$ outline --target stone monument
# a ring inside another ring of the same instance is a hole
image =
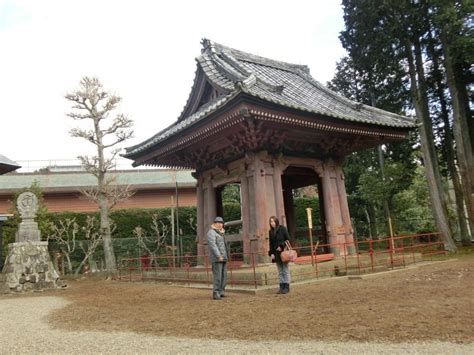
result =
[[[40,237],[40,232],[37,224],[34,219],[36,215],[38,208],[38,204],[37,199],[35,194],[30,192],[24,192],[19,196],[17,201],[17,205],[22,221],[19,225],[15,240],[17,242],[26,242],[30,241],[39,242],[41,238]]]
[[[3,281],[3,287],[0,287],[4,292],[15,291],[22,291],[48,289],[60,287],[64,286],[59,279],[59,276],[52,263],[48,250],[48,242],[41,241],[40,231],[35,219],[38,208],[38,202],[35,194],[28,192],[24,192],[18,197],[17,204],[22,221],[19,225],[16,235],[14,243],[10,243],[8,247],[8,254],[2,271]]]

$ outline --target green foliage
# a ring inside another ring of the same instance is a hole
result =
[[[45,217],[48,222],[53,224],[58,225],[60,220],[65,220],[69,219],[74,220],[81,227],[86,226],[86,221],[88,216],[93,217],[97,220],[99,220],[99,212],[74,212],[66,211],[64,212],[48,212]],[[85,231],[80,227],[77,234],[77,240],[82,240],[86,239],[85,235]]]
[[[328,88],[337,92],[343,96],[357,102],[372,106],[376,106],[392,112],[400,113],[407,105],[409,95],[408,88],[406,84],[406,77],[403,72],[401,65],[393,65],[393,68],[385,66],[380,68],[384,70],[375,70],[379,66],[374,66],[370,69],[369,74],[364,72],[366,65],[372,65],[369,60],[364,60],[362,65],[356,66],[352,58],[345,56],[336,65],[336,71],[332,80],[327,83]],[[387,70],[393,70],[389,74]]]
[[[413,140],[385,145],[383,151],[384,161],[382,175],[381,164],[377,149],[371,149],[360,152],[356,152],[346,157],[344,166],[346,190],[348,194],[348,202],[350,211],[356,230],[356,234],[361,237],[383,235],[388,235],[387,221],[384,211],[384,202],[387,201],[393,219],[399,218],[394,212],[397,208],[395,198],[397,194],[410,188],[416,171],[416,155],[413,149]]]
[[[474,11],[474,2],[470,1],[458,1],[432,0],[431,12],[434,24],[442,31],[449,41],[452,54],[457,63],[464,67],[468,71],[474,60],[474,42],[472,18]],[[468,72],[464,74],[469,76]]]
[[[113,234],[114,239],[129,238],[133,237],[133,231],[135,227],[139,226],[143,229],[145,234],[149,235],[153,233],[151,227],[152,215],[158,215],[158,220],[166,225],[171,230],[171,208],[164,208],[162,209],[124,209],[112,211],[110,217],[116,227],[116,228]]]
[[[223,204],[234,203],[240,203],[240,184],[227,184],[223,190],[222,191],[222,200]]]
[[[413,174],[411,165],[407,166],[406,162],[398,161],[384,163],[384,176],[380,169],[369,169],[365,171],[359,176],[358,187],[359,195],[366,201],[391,201],[394,195],[408,187],[411,182]]]
[[[167,226],[169,231],[171,231],[171,208],[162,208],[160,209],[125,209],[115,210],[111,212],[110,217],[116,227],[112,237],[117,239],[133,237],[133,229],[138,226],[142,227],[147,235],[153,233],[151,226],[152,217],[154,214],[158,215],[158,220],[162,222]],[[179,217],[179,227],[181,235],[190,235],[195,233],[196,227],[196,207],[180,207],[178,211]],[[70,218],[74,218],[79,225],[84,225],[87,216],[95,216],[98,220],[99,216],[99,212],[59,212],[57,213],[49,213],[47,216],[49,221],[55,223],[62,219]],[[83,239],[83,232],[79,232],[78,239]],[[176,215],[175,222],[176,224]]]
[[[319,200],[316,196],[315,198],[298,198],[294,199],[294,204],[297,228],[308,228],[307,215],[306,208],[312,208],[312,217],[313,227],[315,228],[321,225],[320,210],[319,205]]]
[[[378,16],[387,15],[382,5],[369,13],[365,13],[368,2],[354,1],[343,1],[346,8],[345,18],[347,30],[342,32],[341,40],[352,56],[343,58],[337,65],[335,76],[327,85],[333,90],[353,100],[393,112],[402,113],[409,104],[409,93],[404,72],[398,57],[384,58],[382,63],[380,57],[375,54],[391,41],[381,30],[377,20]],[[377,220],[386,220],[383,211],[384,202],[391,206],[395,195],[410,185],[416,165],[413,147],[417,139],[417,135],[411,135],[409,141],[383,145],[383,164],[376,148],[354,153],[346,157],[344,167],[346,188],[348,195],[349,208],[359,234],[375,236],[386,231],[385,223],[378,223]],[[369,26],[374,27],[367,33]]]
[[[428,188],[421,168],[418,168],[415,173],[415,176],[412,183],[409,188],[402,190],[394,196],[393,207],[394,205],[394,214],[396,217],[394,221],[396,230],[398,234],[422,233],[435,231],[436,229],[430,205]]]
[[[468,96],[472,93],[474,78],[472,66],[474,55],[474,40],[472,22],[473,2],[457,0],[409,1],[389,0],[380,2],[375,0],[342,0],[345,28],[341,33],[340,39],[349,56],[338,63],[338,72],[330,84],[331,88],[355,100],[395,112],[401,112],[400,108],[409,108],[414,105],[408,98],[407,75],[410,71],[413,87],[413,101],[428,108],[429,114],[421,114],[424,126],[434,130],[427,133],[426,150],[430,149],[431,142],[435,144],[438,163],[427,168],[435,170],[438,164],[445,177],[456,175],[452,137],[452,110],[450,94],[457,96],[469,112]],[[416,160],[415,156],[402,153],[400,158],[387,159],[388,150],[386,154],[385,174],[390,185],[385,185],[376,166],[365,161],[363,167],[347,167],[346,172],[349,177],[350,208],[353,216],[360,220],[362,210],[373,221],[380,216],[380,201],[387,201],[396,219],[413,221],[397,225],[403,231],[434,230],[428,199],[418,200],[421,204],[415,207],[408,204],[415,199],[417,182],[425,186],[427,182],[413,177],[414,167],[405,166],[407,161],[413,164]],[[448,76],[455,81],[456,90],[448,86],[446,80]],[[474,138],[474,125],[472,119],[468,124],[470,135]],[[418,66],[408,70],[408,63],[412,63],[415,55]],[[447,225],[441,216],[438,225]],[[436,206],[438,211],[445,206]],[[397,97],[398,90],[401,102]],[[426,94],[427,102],[423,99]],[[378,233],[375,228],[372,232]]]

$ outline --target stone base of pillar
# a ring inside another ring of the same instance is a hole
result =
[[[345,248],[347,248],[347,251],[349,255],[354,255],[356,254],[356,250],[355,245],[349,245]]]
[[[248,256],[244,256],[242,266],[247,265],[247,266],[258,265],[266,264],[271,263],[271,257],[259,254],[257,255],[252,256],[254,257]]]
[[[340,248],[335,246],[330,246],[330,252],[334,254],[336,256],[340,256],[341,254]]]
[[[0,282],[0,289],[4,292],[13,292],[32,291],[46,289],[53,289],[67,286],[64,282],[59,280],[59,276],[52,263],[48,250],[48,242],[32,241],[27,242],[20,242],[8,244],[8,254],[6,258],[2,273],[3,282]]]
[[[334,254],[336,257],[339,256],[355,255],[356,254],[356,250],[354,245],[346,245],[345,247],[333,246],[330,247],[330,252]]]
[[[198,256],[196,262],[196,267],[206,267],[206,260],[204,256]]]

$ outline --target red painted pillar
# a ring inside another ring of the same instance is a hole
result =
[[[200,175],[197,180],[197,241],[198,239],[197,252],[198,256],[205,256],[204,246],[204,242],[206,237],[205,225],[204,220],[204,202],[203,179]],[[198,260],[199,264],[202,264],[202,260]]]
[[[216,200],[215,189],[210,178],[204,174],[200,179],[201,181],[201,200],[200,205],[198,202],[198,218],[200,218],[202,222],[199,224],[198,229],[202,236],[202,242],[201,249],[198,248],[198,253],[202,251],[202,255],[209,255],[207,240],[207,233],[213,221],[216,216]]]
[[[249,184],[247,176],[247,171],[244,169],[241,176],[241,204],[242,230],[244,261],[245,264],[250,264],[251,257],[250,256],[251,249],[250,248],[250,223],[249,188]]]
[[[273,191],[275,198],[275,211],[276,209],[275,216],[279,219],[280,223],[286,226],[286,220],[284,202],[283,193],[282,180],[283,168],[280,163],[274,161],[273,168]]]
[[[344,222],[342,218],[341,207],[339,196],[337,178],[333,162],[329,161],[324,164],[322,175],[322,186],[324,198],[324,205],[326,220],[326,231],[327,229],[329,243],[332,244],[330,248],[332,253],[336,255],[344,255],[345,251],[344,249],[345,239],[345,229]]]
[[[267,223],[268,218],[266,193],[267,189],[265,175],[266,177],[265,167],[260,155],[256,154],[252,164],[252,187],[249,202],[254,206],[253,210],[255,215],[253,226],[250,231],[251,248],[253,252],[257,254],[258,257],[256,259],[258,263],[264,262],[266,259],[266,251],[268,250],[267,239],[268,230]]]
[[[339,196],[339,201],[341,213],[345,231],[345,241],[347,248],[347,252],[350,254],[354,254],[356,250],[354,242],[353,230],[352,223],[350,216],[344,179],[344,175],[343,170],[341,165],[335,167],[335,171],[337,179]]]

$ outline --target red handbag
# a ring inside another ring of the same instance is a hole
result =
[[[285,241],[285,246],[286,244],[285,250],[281,252],[280,257],[282,262],[285,263],[292,262],[296,261],[297,257],[297,253],[296,250],[292,249],[290,242],[288,241],[289,240]]]

